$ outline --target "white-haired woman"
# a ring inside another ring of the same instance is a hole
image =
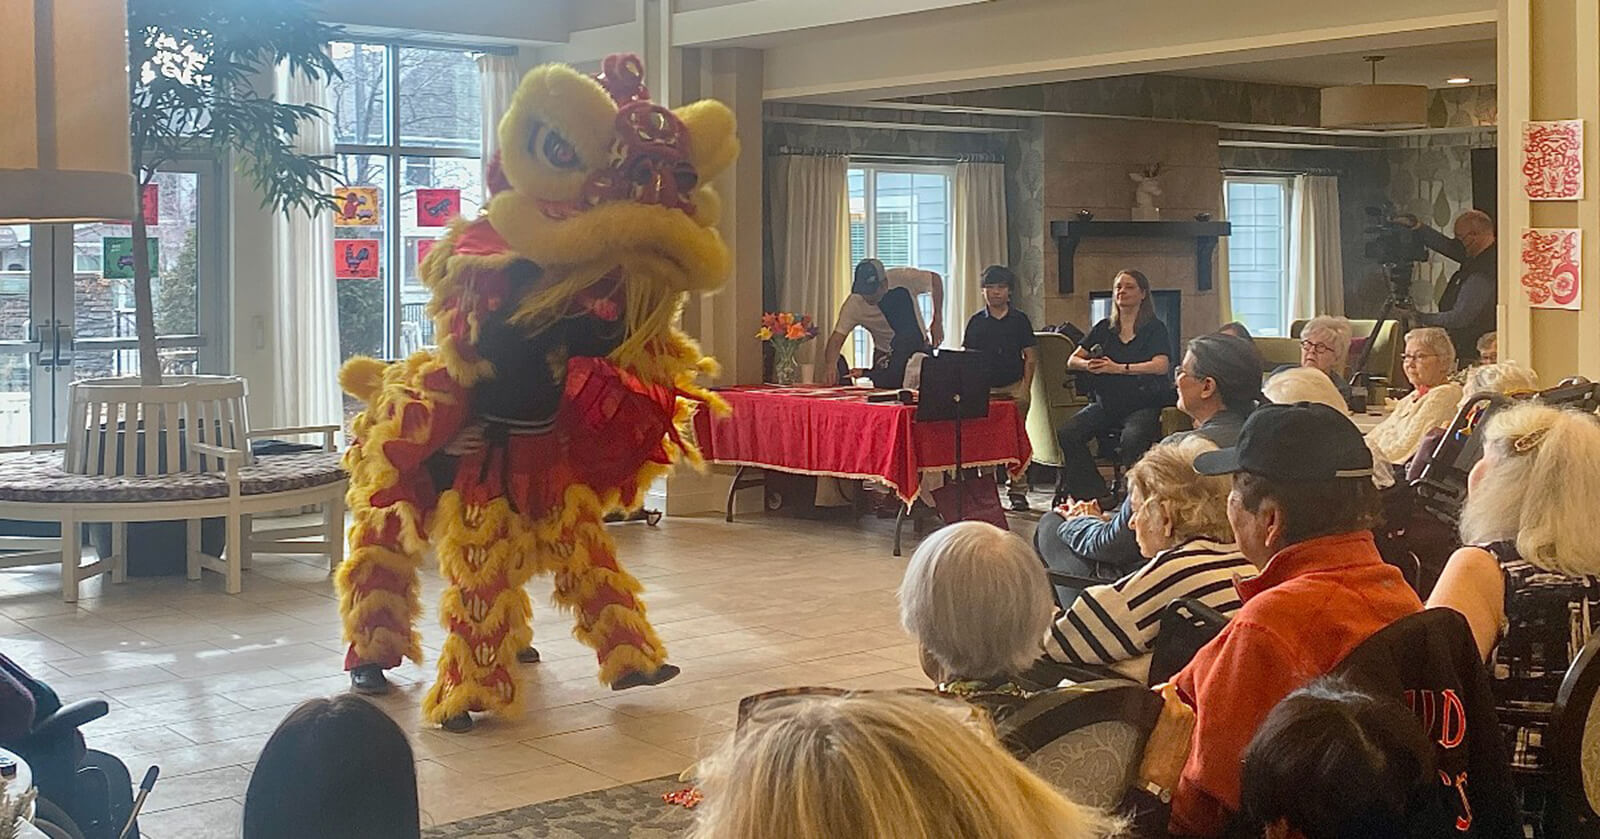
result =
[[[1256,568],[1238,551],[1227,516],[1227,499],[1231,486],[1230,478],[1198,475],[1192,464],[1199,454],[1217,449],[1215,444],[1198,436],[1152,447],[1128,472],[1133,529],[1142,555],[1150,559],[1145,565],[1111,584],[1088,586],[1056,619],[1044,644],[1047,656],[1062,663],[1082,665],[1114,665],[1125,674],[1145,682],[1161,614],[1173,600],[1192,597],[1230,617],[1242,606],[1232,578],[1256,576]]]
[[[699,765],[700,784],[706,795],[689,836],[694,839],[1044,839],[1097,839],[1115,832],[1114,825],[1096,811],[1079,807],[1008,754],[997,742],[990,728],[964,705],[894,695],[872,694],[825,698],[789,698],[762,702],[722,749]]]
[[[1333,383],[1342,397],[1349,399],[1351,392],[1345,373],[1352,340],[1352,325],[1347,318],[1335,316],[1318,316],[1307,322],[1300,332],[1301,358],[1299,367],[1319,370]],[[1293,365],[1285,365],[1274,372],[1281,372]]]
[[[1457,412],[1479,396],[1490,394],[1510,395],[1537,391],[1539,387],[1537,374],[1533,370],[1515,362],[1477,364],[1459,374],[1464,392]],[[1425,469],[1432,460],[1432,455],[1438,443],[1447,431],[1446,427],[1439,427],[1425,434],[1415,455],[1406,466],[1406,479],[1408,483],[1420,479]]]
[[[1519,703],[1518,720],[1535,718],[1540,706],[1553,707],[1561,675],[1593,632],[1591,604],[1600,593],[1592,577],[1600,572],[1600,540],[1593,538],[1593,499],[1600,497],[1600,424],[1593,415],[1527,403],[1507,409],[1492,417],[1484,430],[1484,455],[1469,474],[1467,499],[1461,515],[1460,534],[1464,546],[1452,555],[1427,604],[1455,609],[1467,617],[1480,651],[1491,660],[1497,704]],[[1524,726],[1517,737],[1506,739],[1514,748],[1514,766],[1537,769],[1543,761],[1541,726]]]
[[[1263,386],[1263,395],[1273,404],[1293,404],[1301,402],[1309,402],[1325,405],[1348,415],[1349,411],[1348,404],[1328,377],[1311,368],[1302,367],[1282,369],[1271,377]],[[1378,489],[1387,489],[1396,483],[1393,469],[1374,469],[1373,480]],[[1385,454],[1378,449],[1369,436],[1366,443],[1373,453],[1375,464],[1384,462]]]
[[[938,530],[919,544],[908,565],[898,592],[903,627],[919,644],[923,669],[944,693],[975,701],[1000,717],[1027,693],[1013,680],[1041,654],[1041,643],[1054,608],[1045,569],[1026,541],[1016,535],[982,522],[961,522]]]
[[[1447,426],[1453,419],[1464,393],[1462,387],[1448,380],[1456,366],[1456,352],[1447,332],[1438,326],[1411,330],[1407,333],[1402,357],[1404,373],[1414,389],[1395,404],[1394,410],[1366,435],[1375,450],[1382,453],[1384,462],[1403,465],[1415,454],[1424,435],[1435,428]]]

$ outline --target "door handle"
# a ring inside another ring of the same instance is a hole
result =
[[[71,368],[75,360],[75,352],[74,331],[73,327],[58,322],[55,329],[56,334],[55,349],[55,362],[54,366]]]
[[[33,343],[37,366],[41,368],[53,368],[56,363],[56,349],[55,324],[52,322],[35,326],[36,339]]]

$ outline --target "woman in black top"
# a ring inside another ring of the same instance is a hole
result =
[[[1067,421],[1058,433],[1063,459],[1061,488],[1076,500],[1100,499],[1108,493],[1088,448],[1088,442],[1112,430],[1120,433],[1117,457],[1122,465],[1132,465],[1160,436],[1160,410],[1175,403],[1175,391],[1169,375],[1171,338],[1164,324],[1155,317],[1148,278],[1138,270],[1125,270],[1118,273],[1113,286],[1113,311],[1111,317],[1096,324],[1068,360],[1067,370],[1087,375],[1079,380],[1092,382],[1093,401]]]

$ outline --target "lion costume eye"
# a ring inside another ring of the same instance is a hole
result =
[[[553,129],[547,129],[542,146],[542,154],[550,164],[558,169],[569,170],[581,168],[581,162],[575,149],[569,141]]]

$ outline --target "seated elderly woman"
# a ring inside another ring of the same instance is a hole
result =
[[[1132,524],[1141,554],[1151,561],[1111,584],[1088,586],[1056,619],[1045,644],[1046,655],[1053,660],[1075,665],[1116,665],[1117,670],[1140,681],[1146,681],[1161,614],[1172,600],[1192,597],[1230,617],[1243,605],[1232,583],[1234,576],[1254,577],[1257,569],[1237,550],[1227,516],[1227,499],[1231,486],[1230,478],[1198,475],[1192,464],[1197,456],[1218,446],[1203,438],[1192,437],[1154,447],[1129,471],[1128,480],[1133,515]]]
[[[1483,432],[1484,456],[1469,473],[1467,498],[1459,520],[1463,546],[1452,555],[1427,604],[1453,608],[1465,615],[1481,652],[1490,659],[1497,705],[1520,704],[1517,720],[1534,720],[1539,707],[1552,708],[1560,682],[1544,677],[1546,673],[1562,674],[1595,630],[1588,617],[1600,568],[1600,541],[1593,538],[1593,499],[1600,496],[1600,424],[1593,415],[1536,404],[1524,404],[1502,410],[1490,418]],[[1542,724],[1523,722],[1521,731],[1505,741],[1514,746],[1513,765],[1519,769],[1539,769],[1544,763]],[[1521,663],[1536,655],[1541,656],[1536,674]]]
[[[1508,395],[1538,391],[1539,387],[1537,372],[1516,362],[1482,363],[1468,368],[1460,373],[1463,389],[1463,398],[1457,407],[1458,411],[1481,395],[1490,394]],[[1406,477],[1408,482],[1420,479],[1439,441],[1447,431],[1444,426],[1427,433],[1419,444],[1417,452],[1407,464]]]
[[[1352,327],[1350,321],[1343,317],[1331,316],[1319,316],[1310,320],[1302,329],[1300,337],[1301,357],[1300,367],[1314,369],[1324,373],[1335,386],[1342,397],[1348,400],[1352,393],[1345,374],[1352,337]],[[1278,368],[1275,373],[1290,369],[1295,365],[1285,365]]]
[[[919,645],[923,669],[942,692],[982,704],[999,720],[1027,694],[1013,680],[1037,658],[1054,607],[1045,570],[1026,542],[1018,536],[983,522],[960,522],[938,530],[921,543],[908,564],[898,593],[902,624]]]
[[[688,836],[692,839],[1086,839],[1114,834],[1119,827],[1096,811],[1076,805],[1006,752],[980,715],[958,703],[932,701],[904,695],[868,694],[826,698],[794,697],[764,701],[719,751],[699,764],[697,773],[705,796]]]
[[[1325,405],[1348,415],[1349,411],[1348,404],[1327,376],[1312,368],[1286,368],[1272,376],[1263,386],[1263,394],[1269,402],[1276,404],[1292,404],[1302,402],[1310,402]],[[1374,469],[1373,480],[1378,489],[1386,489],[1395,484],[1394,470]],[[1366,444],[1373,451],[1374,463],[1381,463],[1384,456],[1369,437]]]
[[[1405,350],[1402,356],[1404,373],[1414,390],[1395,403],[1393,411],[1367,434],[1367,439],[1389,464],[1403,464],[1412,458],[1425,435],[1435,428],[1447,426],[1453,419],[1464,392],[1460,385],[1448,381],[1456,366],[1456,352],[1447,332],[1441,328],[1429,327],[1411,330],[1405,337]]]

